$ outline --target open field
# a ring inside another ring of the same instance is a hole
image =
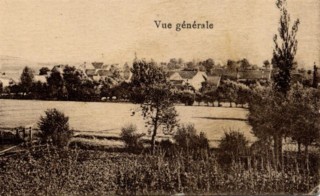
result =
[[[139,105],[127,103],[83,102],[77,102],[26,100],[0,100],[0,127],[9,127],[11,128],[21,126],[33,125],[33,127],[37,127],[37,122],[46,109],[52,108],[56,108],[64,112],[70,119],[70,127],[77,131],[77,134],[108,136],[118,136],[122,126],[132,123],[137,125],[139,131],[147,133],[148,129],[145,124],[139,112]],[[233,129],[243,132],[250,141],[254,141],[254,136],[250,133],[251,129],[246,120],[248,111],[241,108],[218,107],[196,106],[186,106],[178,105],[176,108],[179,114],[179,123],[193,123],[198,131],[204,131],[212,144],[210,145],[215,145],[216,141],[220,139],[225,131]],[[131,115],[134,110],[135,115]]]

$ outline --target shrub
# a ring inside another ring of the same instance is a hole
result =
[[[121,129],[121,135],[120,133],[121,138],[125,143],[127,148],[132,149],[141,149],[143,146],[141,141],[140,140],[141,137],[145,135],[146,134],[141,134],[137,133],[137,128],[135,125],[131,124],[129,124]]]
[[[180,100],[180,102],[186,104],[184,105],[189,106],[193,105],[193,104],[195,100],[195,95],[193,93],[187,92],[181,92],[180,96],[179,94]]]
[[[188,125],[183,125],[177,129],[177,130],[174,136],[175,141],[178,148],[183,149],[189,151],[189,149],[206,149],[209,147],[209,143],[207,138],[203,132],[200,132],[199,136],[193,124],[186,124]]]
[[[219,145],[219,153],[218,162],[225,165],[229,165],[230,164],[234,161],[238,161],[241,156],[245,155],[248,151],[248,141],[245,137],[244,134],[237,131],[231,131],[229,132],[225,132],[225,134],[222,138]]]
[[[69,117],[66,116],[61,112],[56,109],[47,109],[49,110],[45,111],[46,116],[41,116],[38,125],[40,129],[40,133],[39,135],[42,141],[45,142],[50,142],[54,145],[60,147],[64,147],[68,145],[73,133],[69,128]]]

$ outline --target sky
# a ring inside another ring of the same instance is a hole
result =
[[[138,58],[153,59],[158,62],[167,61],[171,58],[182,58],[188,61],[212,58],[217,62],[224,63],[229,59],[239,60],[246,57],[253,64],[261,65],[264,60],[271,59],[274,46],[273,37],[277,31],[280,14],[275,5],[275,0],[189,0],[185,1],[175,0],[40,0],[0,0],[0,55],[23,58],[35,62],[62,62],[60,63],[102,61],[107,64],[116,63],[132,62],[136,53]],[[300,66],[311,67],[315,61],[320,66],[320,0],[288,0],[288,9],[292,21],[299,17],[301,23],[298,32],[298,50],[296,58]],[[157,29],[154,20],[176,24],[184,21],[191,22],[196,21],[200,23],[208,21],[214,24],[214,29],[185,29],[178,32],[174,29]]]

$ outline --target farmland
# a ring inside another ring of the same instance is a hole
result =
[[[56,108],[64,112],[70,119],[70,125],[78,134],[106,136],[118,136],[122,127],[131,123],[137,125],[139,131],[147,133],[148,129],[145,124],[140,114],[138,105],[127,103],[95,102],[77,102],[26,100],[0,100],[0,127],[5,127],[12,128],[20,126],[27,126],[31,125],[36,128],[37,122],[46,109],[51,108]],[[251,133],[251,127],[246,123],[247,114],[247,110],[240,108],[218,107],[208,107],[203,105],[199,106],[187,106],[177,105],[176,108],[179,114],[179,123],[190,123],[194,124],[197,130],[205,132],[212,146],[216,146],[216,141],[222,137],[225,131],[232,129],[237,130],[244,133],[249,140],[253,141],[254,137]],[[164,135],[159,134],[160,137]]]

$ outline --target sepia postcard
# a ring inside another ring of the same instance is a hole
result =
[[[0,195],[320,195],[320,0],[103,0],[0,0]]]

